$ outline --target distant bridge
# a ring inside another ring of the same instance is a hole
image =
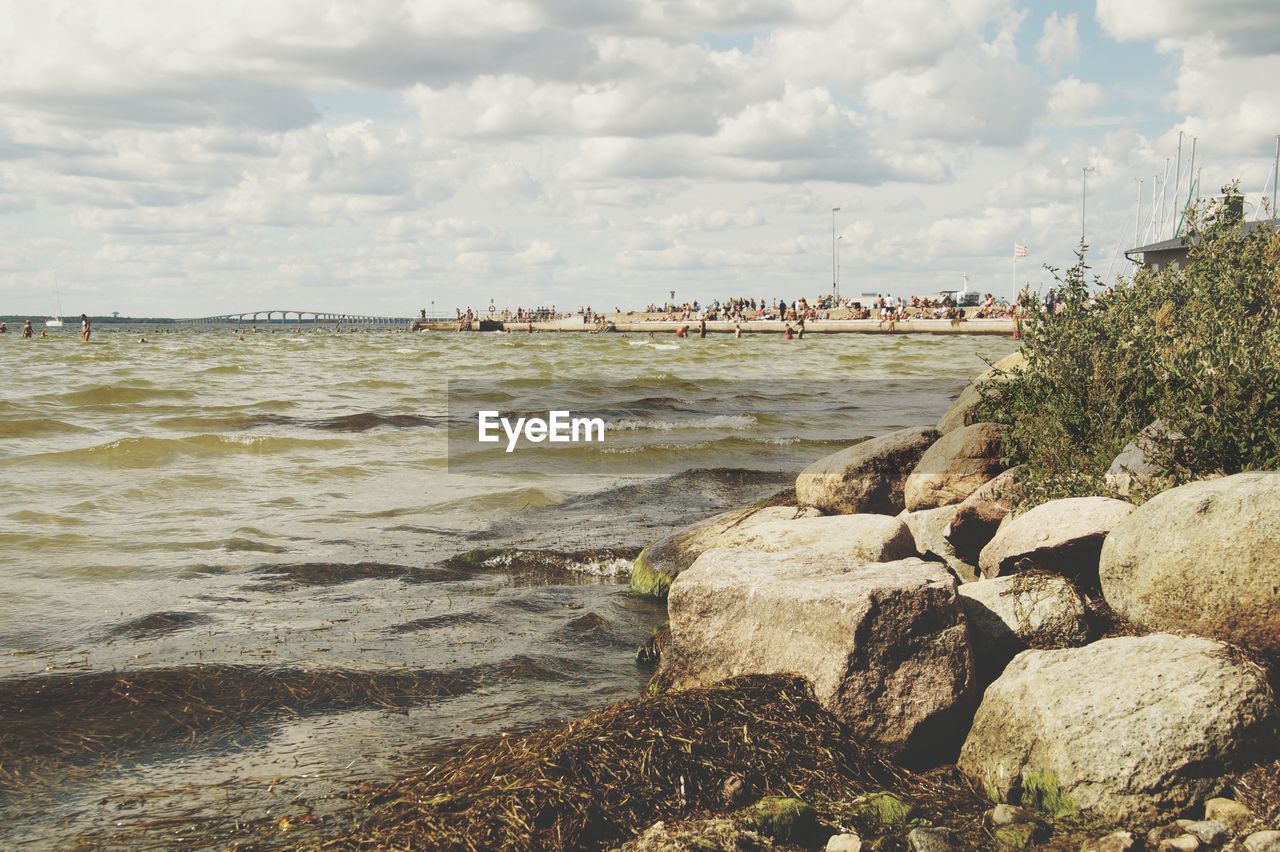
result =
[[[256,323],[264,319],[267,324],[275,322],[277,316],[281,325],[292,321],[297,324],[308,323],[328,323],[352,325],[402,325],[412,323],[414,318],[366,315],[321,311],[273,309],[216,315],[204,317],[181,319],[177,322],[188,324],[242,323],[248,322]]]

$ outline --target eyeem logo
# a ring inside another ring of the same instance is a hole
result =
[[[605,423],[602,418],[572,417],[568,410],[549,410],[547,419],[535,417],[519,417],[513,422],[495,410],[479,410],[478,415],[478,441],[482,443],[500,443],[499,428],[507,437],[506,453],[513,453],[521,436],[530,443],[572,443],[604,441]]]

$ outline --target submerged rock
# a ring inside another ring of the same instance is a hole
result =
[[[659,682],[679,687],[700,686],[747,673],[796,674],[809,679],[820,702],[868,740],[914,764],[940,762],[963,734],[959,726],[973,698],[973,664],[966,624],[953,579],[942,566],[913,558],[879,564],[803,549],[777,553],[717,549],[706,552],[673,583],[668,606],[672,638],[658,674]]]
[[[1000,426],[988,423],[979,423],[956,430],[942,436],[923,455],[908,477],[904,489],[905,508],[912,512],[960,502],[1003,470]]]
[[[1096,573],[1099,554],[1106,534],[1134,510],[1133,504],[1104,497],[1080,497],[1054,500],[1035,507],[1003,524],[979,555],[979,566],[984,577],[997,577],[1032,567],[1073,577],[1089,578]]]
[[[1045,574],[1031,574],[981,580],[961,586],[958,591],[968,620],[979,682],[983,684],[993,681],[1015,656],[1025,650],[1076,647],[1088,643],[1089,631],[1085,603],[1076,588],[1064,578]]]
[[[1107,601],[1121,615],[1150,629],[1189,631],[1248,647],[1269,655],[1280,655],[1280,496],[1280,472],[1252,472],[1184,485],[1161,493],[1142,505],[1114,528],[1102,548],[1099,567],[1100,586]]]
[[[780,520],[817,517],[822,514],[815,509],[803,509],[792,507],[746,507],[728,511],[691,525],[661,539],[641,552],[635,559],[630,576],[630,587],[635,593],[665,598],[671,582],[682,571],[690,566],[702,552],[715,546],[721,535],[735,528]]]
[[[1233,655],[1229,646],[1203,638],[1158,635],[1112,638],[1074,649],[1024,652],[987,688],[958,763],[994,800],[1014,802],[1059,816],[1082,811],[1113,821],[1147,821],[1182,810],[1221,788],[1232,769],[1247,759],[1275,722],[1275,701],[1263,671]]]
[[[904,508],[903,489],[906,478],[928,448],[939,437],[939,431],[929,428],[921,427],[901,430],[863,442],[818,460],[807,467],[797,477],[796,494],[799,505],[815,507],[829,514],[856,514],[861,513],[896,514]]]

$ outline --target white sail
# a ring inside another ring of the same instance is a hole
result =
[[[60,301],[60,294],[55,281],[56,314],[45,321],[45,326],[49,328],[56,328],[63,327],[62,315]]]

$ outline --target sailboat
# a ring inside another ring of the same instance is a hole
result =
[[[46,328],[59,328],[64,326],[62,318],[60,300],[60,296],[55,283],[56,311],[54,316],[45,321]]]

